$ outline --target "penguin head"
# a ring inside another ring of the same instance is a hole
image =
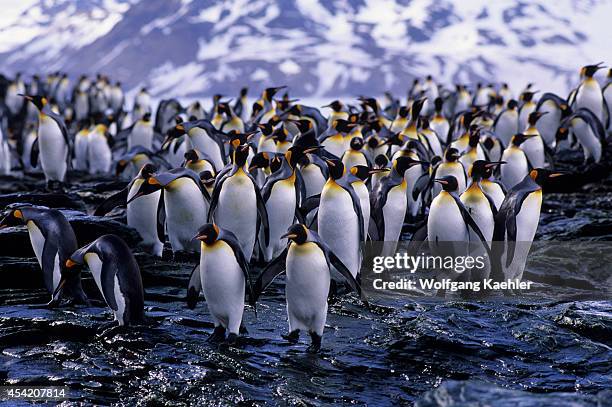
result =
[[[262,135],[266,137],[271,136],[274,130],[274,128],[270,122],[269,120],[268,122],[264,124],[258,123],[257,126],[261,131]]]
[[[282,143],[286,141],[289,135],[289,133],[286,128],[283,126],[278,128],[273,132],[272,137],[277,143]]]
[[[368,137],[366,143],[369,149],[373,150],[377,148],[379,146],[380,142],[377,136],[375,135],[370,135],[372,136]]]
[[[457,161],[460,157],[461,156],[458,150],[459,149],[457,149],[453,147],[450,147],[446,149],[444,159],[448,162],[453,162]]]
[[[398,110],[398,117],[403,118],[407,118],[409,113],[409,108],[406,106],[400,106],[400,108]]]
[[[381,168],[386,168],[388,165],[389,160],[387,156],[384,154],[380,154],[376,156],[374,162],[376,167]]]
[[[138,190],[127,202],[127,204],[142,196],[151,194],[164,188],[159,181],[155,176],[155,172],[150,172],[152,168],[141,169],[141,175],[144,180],[140,186]]]
[[[592,78],[595,73],[600,69],[602,69],[606,67],[602,66],[603,62],[600,62],[600,63],[592,65],[587,65],[582,67],[580,73],[581,77]]]
[[[216,179],[215,175],[209,170],[206,170],[201,172],[198,174],[203,185],[207,187],[211,187],[213,186]]]
[[[442,157],[438,156],[439,155],[434,155],[431,159],[430,163],[430,167],[433,167],[440,163],[442,161]]]
[[[242,89],[241,87],[240,93],[240,97],[242,98],[247,96],[248,92],[248,87],[243,87]]]
[[[512,145],[518,147],[523,143],[530,137],[532,137],[530,135],[521,133],[517,133],[512,137],[511,142]]]
[[[142,121],[149,122],[151,119],[151,114],[150,112],[146,112],[142,117]]]
[[[551,179],[565,175],[564,173],[557,171],[552,171],[547,169],[541,168],[535,168],[530,171],[529,175],[531,179],[541,186],[547,181]]]
[[[184,153],[184,160],[181,166],[185,167],[189,164],[195,163],[199,161],[200,159],[199,155],[195,149],[191,149]]]
[[[329,107],[335,112],[339,112],[342,111],[343,105],[339,100],[335,100],[328,104],[329,105],[322,106],[322,108]]]
[[[307,241],[308,237],[308,230],[306,226],[302,224],[295,224],[290,226],[286,233],[280,237],[282,238],[286,238],[289,240],[294,242],[299,245],[303,244]]]
[[[327,163],[329,171],[329,175],[332,179],[336,180],[341,178],[344,174],[344,169],[345,171],[344,165],[341,160],[336,158],[337,159],[324,159]]]
[[[482,179],[489,178],[491,175],[494,168],[506,162],[502,161],[496,162],[491,162],[487,160],[475,160],[472,164],[468,170],[468,175],[475,181],[479,181]]]
[[[252,110],[251,117],[253,118],[257,116],[263,109],[263,106],[261,102],[259,101],[255,101],[252,106]]]
[[[282,89],[284,89],[288,86],[281,86],[279,87],[273,87],[267,88],[263,91],[262,98],[262,99],[267,101],[271,103],[272,99],[277,92]]]
[[[333,127],[339,132],[343,133],[347,133],[351,132],[353,128],[357,125],[355,122],[351,122],[347,120],[342,119],[338,119],[333,122]]]
[[[559,142],[567,139],[569,131],[567,125],[561,125],[557,130],[555,137],[556,142]]]
[[[32,102],[38,109],[38,110],[42,110],[44,106],[48,104],[48,100],[46,97],[39,95],[27,95],[19,94],[19,95]]]
[[[404,175],[405,171],[417,165],[428,165],[429,163],[422,161],[416,160],[411,157],[407,156],[400,156],[394,160],[393,166],[398,173],[402,176]]]
[[[530,114],[528,118],[528,122],[530,126],[534,126],[541,117],[548,113],[548,112],[535,111],[531,113]]]
[[[480,139],[480,128],[477,128],[472,131],[471,131],[469,136],[468,143],[469,147],[474,148],[478,146]]]
[[[537,91],[526,91],[521,94],[521,100],[526,103],[532,101],[533,97]]]
[[[267,152],[259,152],[253,156],[250,162],[250,163],[249,171],[252,171],[258,168],[264,169],[269,167],[271,158],[269,153]]]
[[[518,102],[516,100],[512,99],[510,100],[509,100],[507,104],[507,108],[510,110],[515,110],[518,106]]]
[[[448,175],[440,178],[436,178],[434,181],[438,183],[442,186],[443,190],[447,192],[456,192],[458,189],[458,183],[457,179],[453,176],[452,175]]]
[[[289,148],[285,154],[285,158],[292,168],[296,168],[297,164],[306,156],[306,154],[312,153],[319,150],[323,148],[323,147],[319,145],[308,147],[304,147],[300,145],[295,145]]]
[[[428,130],[429,128],[429,119],[426,117],[423,117],[419,118],[419,123],[422,130]]]
[[[9,211],[0,222],[0,230],[6,227],[10,227],[17,226],[24,224],[27,220],[21,208],[17,208]]]
[[[146,163],[148,164],[143,165],[139,173],[139,174],[143,179],[147,179],[152,176],[158,171],[158,169],[155,165],[151,163]]]
[[[435,110],[437,113],[441,113],[443,106],[444,101],[443,100],[441,97],[437,97],[434,101]]]
[[[233,162],[235,166],[241,167],[245,165],[247,161],[249,152],[249,145],[247,144],[239,144],[239,145],[235,147],[233,154]]]
[[[308,132],[313,129],[313,125],[311,121],[307,119],[301,119],[299,120],[291,120],[291,122],[295,124],[301,134],[304,134]]]
[[[194,239],[200,240],[202,242],[206,245],[210,245],[214,243],[217,239],[219,235],[220,231],[219,227],[213,223],[208,223],[200,227]]]
[[[350,147],[352,150],[359,151],[363,148],[364,144],[364,141],[362,137],[353,137],[350,141]]]
[[[414,101],[411,107],[411,117],[413,121],[417,120],[419,116],[423,106],[427,98],[422,98]]]
[[[371,168],[367,166],[363,165],[357,165],[350,168],[350,173],[358,178],[363,181],[365,181],[375,173],[386,172],[390,170],[387,168]]]

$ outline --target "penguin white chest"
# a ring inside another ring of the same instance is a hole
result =
[[[112,154],[106,138],[102,133],[95,131],[90,134],[88,138],[88,152],[89,172],[93,174],[98,172],[105,173],[109,172],[112,162]]]
[[[286,298],[290,332],[297,329],[315,332],[322,336],[327,314],[327,299],[330,283],[330,271],[323,251],[314,243],[309,242],[301,245],[292,243],[288,250],[286,262]]]
[[[68,147],[65,141],[59,125],[51,118],[45,115],[41,115],[39,121],[38,135],[41,165],[48,180],[52,180],[63,181],[67,167],[67,161]]]
[[[453,197],[449,194],[443,191],[433,200],[431,206],[427,223],[428,241],[436,243],[440,241],[453,242],[468,241],[468,228],[464,221],[459,208]]]
[[[164,199],[166,215],[166,222],[168,235],[173,251],[182,250],[197,249],[197,242],[192,240],[199,227],[205,222],[208,210],[208,205],[197,185],[189,178],[181,177],[168,184],[163,195]]]
[[[203,291],[209,310],[217,325],[221,325],[233,333],[238,333],[242,318],[244,306],[245,284],[245,277],[230,246],[223,241],[217,241],[211,245],[201,244],[200,275]]]
[[[406,190],[405,184],[401,184],[395,187],[394,187],[388,192],[387,199],[383,208],[384,226],[385,229],[384,242],[393,242],[399,240],[407,205]]]
[[[296,200],[296,194],[294,185],[291,179],[276,182],[272,188],[271,194],[266,203],[266,209],[269,215],[269,229],[270,243],[265,251],[266,261],[269,261],[283,250],[288,240],[280,238],[292,224],[295,216]]]
[[[306,198],[314,195],[320,194],[326,181],[321,171],[317,166],[313,164],[309,164],[309,165],[302,167],[301,170],[306,190]]]
[[[104,295],[102,276],[103,263],[97,253],[87,253],[84,257],[88,267],[92,274],[95,282],[108,306],[109,300]],[[116,320],[118,321],[120,325],[124,325],[124,317],[126,302],[123,294],[121,290],[117,276],[115,275],[112,281],[113,286],[112,291],[116,303],[118,308],[117,310],[112,310]]]
[[[520,210],[516,217],[516,223],[517,233],[516,242],[529,242],[533,241],[539,222],[542,199],[542,194],[541,189],[532,193],[524,200]]]
[[[161,256],[161,252],[163,248],[163,244],[159,240],[157,233],[157,210],[160,197],[162,191],[157,191],[150,194],[139,197],[127,205],[127,222],[129,226],[135,228],[143,239],[142,244],[146,246],[151,246],[152,250],[156,255]],[[137,179],[128,193],[128,201],[137,192],[143,180]]]

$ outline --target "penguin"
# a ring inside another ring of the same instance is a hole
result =
[[[233,139],[232,144],[234,151],[232,152],[233,162],[232,167],[228,166],[228,172],[220,173],[216,182],[212,197],[207,222],[213,221],[223,229],[231,231],[239,240],[245,258],[250,261],[260,225],[263,229],[265,246],[269,244],[269,227],[267,210],[257,183],[247,171],[246,167],[249,150],[249,145],[241,143],[239,139]]]
[[[481,160],[485,158],[484,151],[480,145],[480,128],[479,128],[472,132],[471,131],[469,137],[468,146],[459,159],[464,168],[470,168],[473,162],[480,159]]]
[[[594,74],[600,69],[604,68],[601,63],[594,65],[589,65],[582,67],[580,73],[583,80],[576,90],[575,101],[575,109],[577,110],[582,108],[590,110],[602,123],[604,120],[604,103],[602,90],[597,80],[593,78]]]
[[[194,149],[192,149],[187,151],[184,155],[185,159],[182,166],[191,170],[198,174],[204,171],[210,171],[213,175],[216,174],[216,169],[213,163],[211,158],[200,152]]]
[[[385,154],[389,146],[384,142],[383,138],[379,137],[380,133],[381,134],[389,133],[387,129],[383,131],[383,127],[379,126],[377,128],[373,128],[372,134],[368,135],[365,140],[365,145],[363,149],[365,155],[369,162],[373,162],[378,155]]]
[[[257,141],[257,151],[260,152],[272,153],[273,154],[277,152],[276,147],[276,143],[274,139],[275,126],[279,123],[278,118],[271,118],[267,123],[263,124],[258,124],[257,126],[260,130],[261,135]]]
[[[550,147],[556,147],[556,133],[561,123],[561,121],[571,114],[571,111],[566,100],[552,93],[545,93],[539,100],[537,106],[536,111],[542,113],[542,115],[536,123],[536,127],[544,142]]]
[[[393,245],[389,249],[385,251],[384,255],[390,255],[395,252],[396,242],[400,240],[401,231],[407,207],[407,194],[406,196],[407,185],[404,176],[404,172],[412,166],[423,164],[421,161],[415,160],[411,157],[398,157],[393,163],[391,168],[386,175],[381,178],[371,195],[371,207],[372,219],[375,226],[376,234],[372,240],[378,240]]]
[[[143,187],[143,184],[148,184],[149,179],[158,171],[155,165],[148,163],[143,166],[136,177],[129,183],[127,187],[105,199],[95,210],[94,216],[103,216],[117,206],[127,205],[126,213],[128,226],[136,229],[142,239],[141,245],[146,252],[158,257],[162,257],[163,248],[165,239],[163,227],[163,219],[158,221],[159,216],[165,216],[164,209],[160,204],[161,190],[153,191],[147,195],[143,194],[136,196]]]
[[[37,138],[37,130],[35,124],[31,123],[26,126],[24,132],[25,138],[24,136],[22,143],[22,151],[21,160],[24,166],[24,171],[32,170],[33,168],[37,167],[38,163],[39,162],[31,163],[32,155],[32,148]]]
[[[206,118],[206,113],[202,106],[200,102],[196,100],[187,107],[186,112],[186,113],[188,117],[192,117],[192,116],[197,120],[201,120]]]
[[[70,148],[71,144],[63,118],[59,115],[52,111],[47,99],[39,95],[32,96],[24,95],[23,97],[33,103],[39,111],[39,121],[37,138],[35,143],[39,152],[41,165],[48,185],[59,182],[61,184],[64,180],[68,165],[68,159],[70,155]]]
[[[494,180],[493,177],[493,167],[489,166],[485,166],[483,170],[483,174],[480,182],[480,186],[484,193],[493,201],[496,211],[498,211],[505,197],[506,191],[500,181]],[[506,164],[502,160],[497,162],[501,164]]]
[[[481,137],[484,135],[484,139],[481,144],[482,144],[485,155],[492,161],[500,161],[504,149],[501,142],[494,134],[489,131],[484,131],[484,134],[481,131]]]
[[[401,106],[398,110],[398,112],[396,116],[389,129],[391,132],[396,133],[403,131],[406,127],[409,121],[408,116],[410,112],[409,108],[406,106]]]
[[[519,115],[518,124],[519,132],[527,127],[529,115],[536,110],[537,106],[533,99],[534,96],[537,91],[526,91],[521,94],[521,98],[522,104],[519,110]],[[504,144],[507,146],[509,144]]]
[[[137,114],[143,113],[136,116],[141,118],[144,113],[151,113],[151,97],[146,87],[142,87],[136,95],[134,101],[134,105],[133,110],[139,113]]]
[[[39,265],[42,271],[45,288],[52,296],[49,306],[57,304],[64,299],[76,304],[88,304],[88,299],[82,288],[80,276],[69,276],[62,282],[63,271],[65,262],[74,251],[78,248],[75,234],[69,222],[60,211],[43,207],[27,206],[19,206],[10,210],[8,214],[0,221],[0,228],[26,224],[31,244]]]
[[[75,118],[78,121],[85,120],[89,115],[89,99],[86,91],[81,90],[77,90],[73,98],[75,100],[73,101]]]
[[[105,116],[98,116],[94,129],[88,134],[87,138],[88,142],[87,147],[87,160],[90,174],[103,173],[109,173],[112,165],[112,153],[111,146],[113,140],[108,130],[108,127],[110,123],[110,118]]]
[[[157,153],[154,153],[147,149],[141,146],[136,146],[118,158],[115,167],[115,176],[124,176],[127,178],[131,179],[136,176],[143,166],[150,163],[155,164],[158,168],[169,169],[174,167]]]
[[[224,114],[227,119],[223,123],[220,128],[223,132],[228,132],[234,130],[244,134],[245,128],[244,124],[242,120],[233,110],[229,103],[218,103],[218,109],[219,113]]]
[[[116,235],[108,234],[100,237],[91,243],[75,251],[65,262],[66,269],[61,277],[68,279],[72,275],[80,273],[80,268],[86,264],[92,275],[106,303],[110,307],[119,326],[127,326],[144,322],[144,293],[140,270],[136,261],[130,249],[124,241]]]
[[[465,169],[462,163],[459,161],[460,155],[456,148],[450,147],[446,149],[444,156],[443,161],[433,168],[430,183],[434,182],[435,178],[441,178],[450,175],[454,176],[458,184],[458,193],[462,193],[466,187],[467,181]],[[442,189],[437,183],[432,186],[432,198],[435,198],[440,192]]]
[[[507,163],[501,167],[500,174],[500,180],[506,189],[510,189],[520,182],[528,173],[530,165],[527,156],[520,146],[531,136],[519,133],[518,133],[512,137],[510,144],[504,151],[502,155],[502,161]]]
[[[280,168],[272,173],[266,180],[261,190],[261,194],[268,214],[274,214],[269,219],[269,244],[263,244],[263,239],[260,238],[260,243],[263,253],[263,260],[269,262],[279,254],[287,243],[281,236],[294,221],[298,214],[298,208],[305,198],[305,187],[297,166],[303,155],[314,151],[317,147],[313,149],[304,149],[300,146],[293,146],[284,154]]]
[[[285,291],[289,329],[289,334],[282,336],[291,343],[297,343],[301,331],[307,331],[311,338],[311,344],[308,349],[309,352],[318,352],[321,347],[322,337],[326,321],[328,305],[327,300],[330,287],[332,269],[337,270],[357,294],[361,296],[361,288],[351,272],[341,260],[316,232],[309,230],[304,224],[296,224],[291,226],[283,237],[289,240],[287,248],[271,263],[262,271],[254,286],[255,296],[259,296],[279,274],[286,270]]]
[[[238,240],[232,232],[223,229],[213,223],[208,223],[200,227],[194,237],[200,244],[201,250],[199,266],[195,268],[190,278],[187,296],[188,307],[194,309],[200,292],[202,290],[215,327],[213,332],[207,340],[214,343],[225,339],[225,333],[229,332],[226,342],[230,344],[235,344],[239,335],[243,317],[245,296],[245,292],[248,293],[251,305],[255,306],[254,295],[249,270],[248,261],[244,255]]]
[[[589,109],[581,108],[564,120],[558,130],[556,138],[559,141],[567,138],[569,127],[582,147],[586,163],[594,162],[599,163],[602,158],[606,144],[606,133],[602,124],[596,116]]]
[[[384,154],[378,154],[374,159],[374,168],[379,169],[389,169],[390,165],[388,157]],[[384,171],[380,171],[373,174],[371,178],[371,191],[375,191],[381,179],[382,178],[387,175]]]
[[[364,239],[367,239],[367,233],[369,228],[371,207],[370,206],[370,192],[366,182],[373,174],[388,171],[387,169],[375,169],[365,165],[358,165],[353,167],[348,171],[347,176],[349,182],[355,191],[360,200],[360,204],[363,216],[363,221]]]
[[[493,125],[493,129],[496,137],[503,143],[504,147],[509,145],[509,143],[512,137],[519,132],[518,107],[518,102],[514,100],[509,100],[506,108],[499,113],[496,118]]]
[[[472,103],[472,98],[469,92],[465,86],[458,84],[456,87],[455,94],[454,115],[464,111],[468,110]]]
[[[421,128],[420,135],[422,135],[426,140],[430,150],[433,155],[442,156],[443,152],[440,139],[438,135],[435,131],[430,128],[430,121],[426,118],[421,118],[420,120]]]
[[[75,136],[75,141],[73,168],[80,171],[88,171],[88,136],[90,132],[90,122],[87,118],[78,122],[78,127],[79,129]]]
[[[433,117],[430,123],[430,127],[438,136],[441,142],[445,143],[448,138],[448,135],[450,127],[448,120],[444,115],[443,111],[444,107],[444,100],[439,97],[434,100],[435,112]]]
[[[350,169],[355,166],[369,166],[369,161],[363,151],[364,144],[364,139],[361,137],[353,137],[350,141],[350,148],[344,152],[341,158],[345,168]]]
[[[205,154],[210,157],[215,168],[220,169],[224,167],[226,162],[223,133],[218,132],[209,120],[191,120],[189,121],[180,123],[175,126],[176,131],[175,136],[186,134],[186,150],[195,149]]]
[[[248,87],[241,88],[239,96],[236,101],[233,108],[234,111],[245,123],[250,116],[247,97],[248,95]]]
[[[286,123],[282,124],[284,125],[275,130],[272,137],[274,141],[275,145],[275,152],[282,154],[285,154],[292,145],[291,135],[287,128]]]
[[[529,136],[527,140],[522,144],[521,148],[525,153],[529,162],[533,167],[540,168],[547,166],[546,157],[547,147],[536,126],[538,121],[546,113],[535,111],[529,115],[527,128],[524,130],[524,134]]]
[[[201,182],[198,174],[186,168],[176,168],[167,172],[154,174],[142,183],[138,191],[128,200],[128,204],[143,195],[147,195],[162,189],[162,194],[159,205],[163,205],[165,216],[165,226],[172,250],[175,254],[181,251],[198,251],[199,245],[192,239],[198,228],[206,219],[209,208],[210,197]]]
[[[449,175],[441,178],[436,178],[435,182],[442,184],[443,190],[433,200],[430,207],[430,211],[427,220],[427,238],[430,250],[435,254],[458,255],[467,255],[469,250],[470,234],[473,231],[489,252],[489,246],[482,232],[459,197],[458,192],[458,182],[454,176]]]
[[[354,276],[359,273],[361,265],[361,249],[360,244],[365,238],[364,219],[359,197],[346,176],[344,166],[339,159],[327,160],[329,172],[329,177],[321,193],[318,214],[317,230],[324,242],[333,250]]]
[[[341,157],[347,149],[347,140],[345,140],[346,133],[350,133],[357,124],[341,119],[337,119],[332,124],[319,138],[319,142],[324,146],[327,151],[337,157]]]
[[[200,180],[210,196],[212,196],[216,179],[216,175],[211,172],[207,170],[200,172]]]
[[[332,109],[332,111],[328,117],[328,126],[332,126],[333,122],[338,119],[347,120],[349,115],[349,114],[345,106],[340,100],[335,100],[327,105],[321,107],[324,108],[328,108],[328,107]]]
[[[497,281],[508,280],[521,280],[529,250],[538,227],[542,200],[542,183],[563,174],[544,169],[538,168],[532,170],[517,184],[509,190],[495,218],[493,254],[494,263],[491,277]]]
[[[141,146],[149,150],[153,150],[153,142],[154,134],[153,125],[151,119],[151,113],[146,112],[141,119],[138,119],[132,128],[127,138],[127,149],[129,150],[136,146]]]
[[[121,82],[117,81],[114,85],[111,86],[110,91],[110,96],[109,100],[110,102],[110,106],[114,113],[117,114],[123,109],[125,99],[123,91],[121,87]]]
[[[603,87],[602,91],[605,110],[604,112],[605,120],[604,124],[607,123],[607,127],[606,128],[608,135],[612,134],[612,85],[611,87],[612,81],[612,68],[608,70],[607,79],[607,84]]]

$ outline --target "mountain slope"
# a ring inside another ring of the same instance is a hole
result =
[[[349,0],[332,2],[312,0],[285,1],[281,0],[184,1],[174,0],[96,0],[85,2],[74,0],[32,2],[19,13],[0,19],[0,54],[3,70],[10,73],[61,70],[72,74],[104,72],[123,82],[128,89],[147,85],[155,95],[195,96],[234,92],[245,83],[259,89],[269,84],[288,84],[293,95],[331,96],[381,92],[388,89],[402,95],[413,78],[431,74],[446,84],[482,81],[508,81],[517,88],[534,81],[538,87],[564,93],[576,79],[578,67],[584,64],[612,60],[612,52],[606,42],[610,32],[606,20],[612,13],[612,2],[585,0],[503,2],[428,0]]]

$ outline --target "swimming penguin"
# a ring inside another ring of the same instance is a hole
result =
[[[144,165],[140,170],[137,176],[130,182],[126,188],[110,196],[97,207],[94,216],[103,216],[117,206],[127,205],[126,213],[128,226],[133,227],[138,232],[142,239],[141,244],[146,251],[158,257],[162,256],[164,242],[165,240],[163,218],[165,215],[163,206],[160,206],[160,202],[161,190],[157,190],[147,194],[143,194],[137,197],[136,196],[143,186],[143,184],[147,184],[149,179],[157,171],[157,167],[150,163]],[[162,219],[158,220],[161,215]]]
[[[526,155],[520,146],[531,136],[519,133],[513,136],[509,145],[504,151],[502,155],[502,161],[507,163],[501,167],[500,176],[501,174],[500,180],[506,189],[511,189],[520,182],[529,173],[529,163]]]
[[[509,190],[495,218],[493,254],[494,263],[491,277],[497,281],[508,280],[521,280],[529,251],[539,223],[542,200],[542,184],[547,180],[562,175],[545,169],[538,168],[532,170],[517,184]]]
[[[349,169],[355,166],[361,165],[362,166],[369,166],[369,161],[363,151],[364,144],[364,139],[361,137],[353,137],[350,141],[350,148],[344,152],[341,158],[345,168]]]
[[[269,244],[269,227],[267,210],[257,183],[248,172],[246,167],[249,150],[249,144],[240,144],[240,139],[234,139],[232,143],[233,153],[232,151],[233,163],[227,172],[219,174],[215,185],[208,215],[208,222],[214,221],[219,227],[232,232],[239,240],[245,258],[250,261],[260,225],[263,229],[265,246]]]
[[[359,197],[346,176],[344,166],[338,158],[333,160],[327,160],[329,172],[329,177],[321,194],[318,212],[318,232],[323,240],[348,268],[354,277],[359,273],[361,265],[361,243],[365,238],[364,219]]]
[[[456,148],[448,147],[445,152],[443,161],[433,168],[431,176],[431,182],[433,183],[436,178],[442,178],[445,176],[450,175],[454,176],[458,183],[458,193],[461,193],[465,190],[467,182],[466,173],[464,166],[459,160],[460,156],[459,152]],[[435,198],[439,194],[442,189],[437,183],[432,186],[432,198]]]
[[[68,159],[70,155],[70,148],[71,144],[63,118],[58,114],[52,111],[50,105],[45,97],[38,95],[32,96],[24,95],[25,98],[33,103],[39,111],[39,116],[38,135],[35,143],[39,152],[41,165],[48,185],[59,182],[61,184],[64,180],[68,164]]]
[[[110,307],[119,326],[125,326],[143,322],[144,318],[144,291],[139,267],[130,249],[122,239],[115,235],[110,234],[102,236],[91,243],[75,251],[65,262],[66,268],[62,274],[62,279],[68,279],[71,275],[80,274],[80,266],[86,265],[91,272],[98,287],[106,303]]]
[[[389,173],[381,178],[371,195],[371,210],[373,222],[376,227],[376,234],[372,239],[393,244],[384,255],[391,255],[395,250],[395,242],[399,241],[402,228],[407,207],[407,197],[406,192],[407,186],[404,176],[404,172],[412,166],[423,164],[423,162],[415,160],[411,157],[398,157],[393,163]]]
[[[332,269],[337,270],[347,281],[350,287],[360,296],[361,288],[348,268],[343,264],[341,260],[316,232],[309,230],[302,224],[295,224],[290,227],[284,237],[289,239],[289,245],[278,257],[263,270],[255,284],[254,289],[257,296],[266,289],[276,276],[286,270],[285,291],[289,328],[289,333],[283,337],[292,343],[296,343],[299,338],[300,331],[307,331],[311,337],[311,344],[307,351],[317,352],[320,350],[322,337],[326,321],[328,304],[327,300],[329,292]]]
[[[494,122],[493,127],[495,135],[502,142],[504,146],[508,145],[512,137],[519,132],[518,126],[519,122],[518,118],[519,116],[517,107],[519,106],[516,100],[509,100],[506,109],[502,110],[497,116]]]
[[[194,238],[200,241],[201,252],[199,265],[194,270],[190,278],[187,296],[188,305],[191,309],[195,308],[200,291],[203,291],[206,302],[214,323],[215,328],[207,341],[216,342],[225,339],[225,334],[228,330],[227,343],[234,344],[238,337],[242,323],[244,308],[245,292],[248,293],[251,305],[256,305],[250,278],[248,262],[235,235],[231,232],[220,228],[215,224],[208,223],[199,228]]]
[[[596,116],[588,109],[581,108],[562,121],[556,136],[558,141],[563,140],[567,138],[569,127],[574,135],[582,147],[586,163],[594,162],[599,163],[603,155],[606,142],[606,133],[602,124]]]
[[[199,175],[187,168],[176,168],[167,172],[154,174],[148,178],[146,182],[143,182],[137,192],[128,200],[128,204],[140,197],[162,190],[162,195],[160,202],[165,213],[165,227],[174,254],[180,251],[197,251],[199,245],[192,239],[201,224],[206,221],[210,198],[206,190],[201,183]]]
[[[600,69],[604,68],[601,63],[594,65],[588,65],[581,68],[581,76],[583,79],[580,85],[578,86],[575,97],[575,109],[585,108],[589,110],[602,122],[604,122],[604,102],[601,88],[597,80],[593,78],[594,74]]]
[[[153,126],[150,113],[145,113],[142,118],[137,120],[133,126],[127,138],[127,149],[129,150],[135,146],[141,146],[149,150],[153,150],[153,143],[154,133]]]
[[[89,303],[87,297],[82,288],[80,276],[69,276],[62,284],[62,272],[65,262],[74,251],[78,248],[75,234],[70,224],[60,211],[41,207],[27,206],[19,206],[11,210],[0,222],[0,228],[25,224],[27,228],[32,247],[43,274],[44,286],[52,296],[49,306],[56,304],[64,298],[74,303],[83,304]]]

